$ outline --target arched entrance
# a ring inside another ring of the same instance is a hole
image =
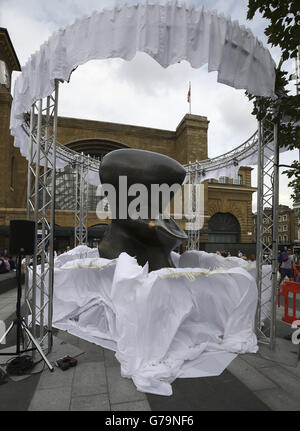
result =
[[[109,140],[101,139],[83,139],[85,140],[76,141],[66,144],[67,147],[79,153],[83,152],[86,155],[90,154],[90,156],[101,160],[106,154],[112,151],[119,149],[128,148],[127,146],[117,142]]]
[[[240,240],[240,233],[241,231],[240,224],[236,217],[230,213],[220,213],[220,212],[213,215],[208,222],[208,242],[221,243],[238,243]]]

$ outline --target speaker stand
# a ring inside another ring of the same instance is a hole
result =
[[[16,318],[10,325],[7,330],[3,335],[0,340],[0,345],[10,332],[16,325],[17,333],[16,352],[11,353],[7,352],[3,353],[0,352],[0,356],[19,356],[23,353],[35,350],[36,349],[39,353],[51,372],[53,372],[54,368],[48,360],[41,347],[37,340],[33,336],[30,331],[25,321],[21,315],[21,298],[22,294],[21,277],[21,256],[17,256],[17,271],[16,275],[17,283],[17,297]],[[35,348],[29,349],[24,349],[24,333],[26,333],[28,337],[31,341]],[[21,338],[23,343],[23,350],[21,350]]]

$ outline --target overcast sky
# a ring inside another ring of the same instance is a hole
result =
[[[73,74],[69,84],[65,83],[60,86],[59,107],[59,115],[174,130],[188,110],[187,95],[189,80],[192,84],[192,114],[207,116],[210,122],[208,136],[208,149],[209,157],[214,157],[230,150],[239,145],[252,135],[256,129],[256,119],[251,115],[252,107],[243,90],[237,90],[216,82],[216,72],[207,73],[207,66],[194,70],[186,61],[164,69],[145,53],[138,53],[132,61],[128,62],[119,59],[92,61],[78,68]],[[76,19],[102,9],[126,2],[118,0],[53,0],[49,1],[33,0],[0,0],[0,26],[7,28],[21,65],[25,64],[28,58],[53,32],[70,24]],[[200,5],[221,12],[249,28],[268,48],[277,64],[280,57],[280,50],[267,45],[264,30],[267,22],[257,14],[251,22],[246,20],[248,0],[191,0],[185,2]],[[280,203],[292,206],[287,189],[288,179],[281,175]],[[280,163],[289,164],[298,157],[298,151],[282,154]],[[294,61],[285,65],[290,73],[294,73]],[[252,183],[256,186],[256,168],[252,174]],[[255,198],[252,210],[256,210]],[[127,3],[136,3],[136,1],[127,0]],[[14,72],[13,79],[19,74]]]

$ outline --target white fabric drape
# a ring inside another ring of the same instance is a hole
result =
[[[135,259],[123,252],[117,259],[111,260],[94,257],[98,250],[78,248],[59,257],[55,260],[53,311],[53,326],[84,339],[115,351],[116,357],[120,363],[122,376],[132,379],[138,390],[162,395],[172,395],[171,383],[178,377],[198,377],[219,375],[239,353],[254,352],[258,350],[257,341],[254,331],[254,325],[257,302],[257,286],[252,274],[256,264],[248,263],[238,258],[224,258],[215,254],[202,252],[188,252],[180,256],[173,253],[172,257],[176,262],[176,268],[165,268],[148,273],[148,266],[140,267]]]
[[[188,7],[174,1],[167,4],[142,4],[118,6],[111,10],[104,10],[78,20],[71,25],[56,32],[29,58],[15,84],[10,126],[15,146],[20,148],[21,154],[28,159],[28,138],[22,128],[23,112],[28,112],[34,102],[51,94],[54,90],[55,79],[68,81],[72,72],[76,67],[93,59],[121,58],[130,61],[138,51],[146,52],[164,68],[182,60],[188,61],[193,68],[198,68],[207,63],[209,71],[218,71],[218,81],[238,89],[244,88],[257,96],[274,97],[275,73],[275,64],[270,54],[254,36],[250,30],[214,11],[208,11],[203,8]],[[64,162],[58,159],[61,168]]]

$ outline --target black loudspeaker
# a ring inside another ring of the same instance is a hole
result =
[[[20,219],[16,220],[10,220],[10,255],[34,255],[35,229],[35,222],[30,220],[25,220]]]

